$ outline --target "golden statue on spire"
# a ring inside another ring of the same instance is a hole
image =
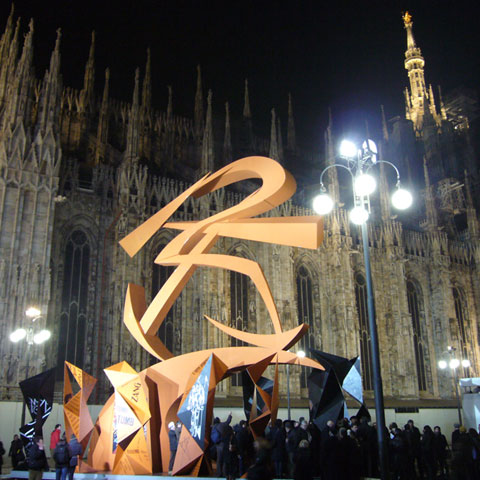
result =
[[[412,19],[412,16],[408,13],[410,12],[406,11],[402,18],[403,18],[405,26],[406,26],[411,23]]]

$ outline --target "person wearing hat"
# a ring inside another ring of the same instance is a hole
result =
[[[451,441],[452,449],[454,444],[457,441],[460,435],[460,430],[459,432],[460,426],[460,424],[458,423],[454,423],[454,429],[451,436]]]
[[[172,420],[168,425],[168,433],[170,448],[170,458],[168,470],[168,474],[171,475],[173,468],[177,449],[178,445],[178,441],[176,431],[176,425]]]

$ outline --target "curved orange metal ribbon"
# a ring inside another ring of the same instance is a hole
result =
[[[254,261],[238,257],[208,253],[220,236],[224,236],[308,248],[318,248],[323,238],[322,222],[320,217],[250,218],[267,212],[290,198],[296,190],[295,180],[277,161],[264,157],[248,157],[232,163],[212,174],[206,175],[124,238],[120,244],[130,256],[134,256],[161,227],[176,228],[183,231],[161,250],[155,261],[159,265],[178,265],[147,308],[144,288],[132,284],[128,287],[125,306],[124,323],[135,338],[147,351],[161,360],[172,358],[172,354],[155,334],[178,296],[198,266],[205,266],[229,269],[249,276],[259,291],[269,313],[275,335],[262,335],[243,332],[222,325],[221,329],[231,335],[255,345],[268,348],[287,349],[303,335],[307,328],[302,327],[283,333],[279,316],[268,284],[259,265]],[[236,182],[255,178],[262,179],[262,185],[238,204],[203,220],[196,222],[166,222],[189,196],[199,197]],[[219,329],[221,324],[209,318]]]

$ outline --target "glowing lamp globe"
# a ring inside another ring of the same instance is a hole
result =
[[[20,328],[11,333],[9,337],[12,342],[16,343],[25,338],[27,333],[25,329],[21,328]]]
[[[467,368],[469,368],[471,365],[470,361],[467,359],[463,359],[461,363],[462,363],[462,367]]]
[[[457,359],[451,359],[449,363],[449,365],[451,369],[455,369],[459,367],[460,363],[461,362]]]
[[[340,145],[340,155],[343,157],[349,158],[353,158],[357,156],[358,152],[356,145],[352,142],[348,140],[343,140]]]
[[[316,196],[313,201],[313,209],[317,214],[321,215],[325,215],[331,212],[333,208],[334,204],[333,200],[328,194],[323,193]]]
[[[27,309],[25,313],[29,318],[38,317],[41,313],[41,311],[36,307],[32,306]]]
[[[442,369],[446,369],[447,367],[447,362],[444,360],[440,360],[438,363],[439,368]]]
[[[368,174],[361,174],[355,178],[354,185],[355,193],[359,196],[364,196],[372,194],[376,188],[376,181],[374,177]]]
[[[41,344],[48,340],[51,336],[51,332],[47,330],[41,330],[40,332],[34,335],[33,340],[35,344]]]
[[[354,224],[359,225],[363,224],[364,223],[368,220],[369,214],[367,210],[363,207],[359,206],[353,208],[350,212],[350,219]]]
[[[303,350],[299,350],[297,353],[297,356],[300,358],[305,358],[306,354]]]
[[[407,190],[400,188],[392,195],[392,203],[395,208],[402,210],[409,208],[412,204],[413,200],[411,193]]]

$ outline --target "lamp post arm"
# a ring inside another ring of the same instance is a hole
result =
[[[396,173],[397,181],[396,185],[399,186],[400,182],[400,174],[398,169],[392,162],[385,160],[378,160],[376,163],[369,166],[368,166],[366,171],[368,172],[372,167],[381,163],[387,164],[391,166],[395,171]]]
[[[330,169],[330,168],[337,167],[346,169],[350,174],[353,181],[354,177],[353,174],[350,168],[344,165],[340,164],[333,164],[328,166],[321,172],[320,177],[320,185],[323,189],[324,188],[323,179],[323,177],[326,171]]]

